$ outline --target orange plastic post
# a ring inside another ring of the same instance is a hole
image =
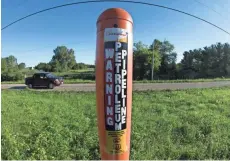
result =
[[[97,107],[98,129],[100,148],[101,160],[129,160],[130,148],[131,120],[132,94],[132,83],[133,61],[133,23],[132,18],[129,13],[122,9],[118,8],[112,8],[103,12],[99,17],[97,21],[96,67],[96,91]]]

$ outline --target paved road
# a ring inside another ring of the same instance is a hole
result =
[[[230,81],[219,81],[215,82],[209,82],[191,83],[139,83],[133,84],[133,90],[143,91],[150,90],[164,90],[169,89],[173,90],[178,89],[199,88],[222,87],[220,86],[230,86]],[[62,91],[95,91],[95,84],[65,84],[61,86],[53,89],[53,90]],[[25,89],[26,87],[25,85],[19,84],[3,84],[1,85],[2,89]],[[48,89],[37,89],[40,90],[45,91]]]

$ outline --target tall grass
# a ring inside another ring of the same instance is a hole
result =
[[[211,89],[197,89],[178,91],[159,91],[133,92],[132,121],[131,152],[131,159],[139,160],[168,159],[182,159],[186,160],[193,159],[230,159],[230,88],[215,88]],[[96,111],[95,92],[86,93],[82,92],[42,92],[26,90],[2,90],[2,159],[21,160],[55,160],[82,159],[100,159],[96,121]]]

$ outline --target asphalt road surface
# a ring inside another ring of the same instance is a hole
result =
[[[180,89],[199,88],[206,88],[217,87],[230,86],[230,81],[215,81],[217,82],[212,82],[186,83],[137,83],[133,84],[133,91],[137,91],[156,90],[168,90],[166,89],[173,90]],[[56,87],[53,89],[51,91],[53,90],[58,91],[95,91],[95,84],[63,84],[62,86]],[[21,90],[26,88],[26,86],[22,84],[2,84],[1,87],[3,89],[21,89]],[[49,90],[50,91],[50,89],[33,89],[36,90],[40,90],[45,91]]]

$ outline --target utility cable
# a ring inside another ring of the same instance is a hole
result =
[[[180,10],[164,6],[150,3],[142,2],[127,0],[89,0],[91,1],[87,1],[79,2],[69,3],[52,7],[41,10],[28,15],[17,20],[16,20],[2,28],[1,30],[3,30],[20,21],[22,21],[22,20],[35,15],[40,13],[55,9],[68,6],[80,4],[94,3],[111,2],[129,3],[138,4],[153,6],[162,8],[170,10],[184,14],[194,18],[198,19],[211,25],[221,30],[229,35],[230,35],[230,33],[224,29],[204,19],[191,14]]]

